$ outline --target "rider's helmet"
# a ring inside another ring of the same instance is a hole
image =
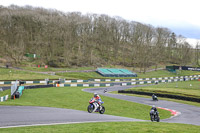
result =
[[[155,108],[155,105],[153,105],[152,108]]]
[[[97,93],[94,93],[94,97],[97,97]]]

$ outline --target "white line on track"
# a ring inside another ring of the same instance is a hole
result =
[[[103,122],[124,122],[133,121],[131,120],[108,120],[104,121],[87,121],[75,122],[71,122],[57,123],[42,124],[37,124],[23,125],[12,126],[8,126],[0,127],[0,129],[3,128],[9,128],[24,127],[39,126],[46,126],[55,125],[70,124],[75,124],[84,123],[88,123]],[[144,121],[146,120],[142,120],[140,121]]]

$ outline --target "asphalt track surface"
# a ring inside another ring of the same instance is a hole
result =
[[[65,124],[75,123],[94,122],[102,122],[121,121],[143,121],[141,120],[123,117],[114,116],[110,115],[104,115],[96,113],[89,113],[85,111],[81,111],[69,109],[56,108],[46,107],[23,106],[0,106],[0,128],[5,127],[25,126],[38,125],[46,125]]]
[[[126,121],[144,121],[144,120],[115,116],[103,114],[95,113],[89,113],[86,111],[81,111],[69,109],[56,108],[48,107],[23,106],[22,106],[0,106],[0,128],[15,127],[23,126],[44,125],[66,124],[75,123],[103,122]],[[102,95],[120,99],[149,105],[155,105],[160,107],[172,109],[181,112],[181,114],[175,117],[163,120],[161,120],[162,122],[179,123],[191,124],[196,125],[200,125],[200,107],[197,107],[189,105],[178,103],[168,101],[160,100],[158,102],[152,101],[153,100],[147,98],[137,97],[122,95],[108,93],[104,93],[104,90],[107,89],[107,91],[115,91],[129,88],[133,87],[137,87],[135,86],[111,86],[113,87],[95,88],[85,89],[83,90],[92,93],[96,92],[100,95]]]
[[[150,106],[154,105],[157,107],[167,108],[173,110],[175,110],[182,113],[174,117],[172,117],[168,119],[161,120],[161,122],[178,123],[191,124],[196,125],[200,125],[200,107],[179,103],[168,101],[163,100],[155,101],[154,101],[150,98],[146,98],[138,97],[123,95],[118,94],[104,93],[104,90],[107,89],[107,91],[114,91],[126,89],[136,87],[138,86],[112,86],[114,87],[101,88],[85,89],[83,90],[89,92],[93,93],[96,92],[100,95],[102,95],[119,99],[130,101],[143,104],[150,105]]]

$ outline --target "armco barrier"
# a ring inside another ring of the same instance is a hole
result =
[[[183,100],[196,102],[200,102],[200,98],[195,98],[183,96],[176,95],[166,94],[153,93],[149,92],[144,92],[136,91],[128,90],[130,91],[123,90],[119,90],[118,93],[129,93],[134,94],[145,95],[152,96],[154,94],[159,97],[162,97],[176,99]]]
[[[53,84],[48,84],[50,85],[36,85],[28,86],[24,86],[24,89],[31,89],[40,88],[44,88],[53,87]]]
[[[7,100],[9,96],[10,95],[5,95],[7,96],[0,97],[0,102],[3,102]]]
[[[12,88],[9,86],[2,86],[4,87],[0,87],[1,88],[4,90],[2,91],[7,90]]]

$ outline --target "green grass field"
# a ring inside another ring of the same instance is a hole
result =
[[[55,74],[66,78],[68,79],[72,78],[70,79],[82,79],[86,80],[91,79],[100,79],[98,78],[103,79],[108,78],[106,79],[110,78],[109,79],[112,77],[104,77],[95,72],[70,72],[66,73],[57,73]]]
[[[139,72],[138,77],[141,78],[152,78],[156,77],[154,78],[161,77],[172,77],[170,76],[174,77],[179,76],[196,75],[200,75],[200,72],[196,71],[183,71],[185,70],[179,71],[178,69],[177,73],[173,73],[166,70],[157,70],[159,71],[155,71],[144,73],[146,74],[140,73]]]
[[[191,125],[183,124],[166,123],[146,122],[102,122],[97,123],[92,123],[72,124],[58,125],[46,126],[42,126],[24,127],[12,128],[0,129],[0,133],[11,133],[15,132],[22,133],[86,133],[90,132],[101,133],[157,133],[155,132],[164,133],[199,133],[200,129],[200,126]]]
[[[50,75],[37,73],[26,71],[12,69],[0,68],[0,80],[27,80],[42,79],[47,79],[45,78],[53,79],[57,79],[62,76],[52,75]]]
[[[180,76],[193,75],[197,75],[199,74],[200,76],[200,72],[192,71],[182,71],[178,73],[180,74],[173,73],[166,70],[158,70],[160,71],[155,71],[144,73],[146,74],[141,73],[137,73],[138,77],[104,77],[100,75],[95,72],[89,72],[87,73],[83,72],[79,73],[75,72],[63,73],[58,73],[56,74],[64,77],[69,78],[70,78],[70,77],[74,79],[95,79],[93,78],[99,79],[97,78],[104,79],[120,79],[118,78],[122,79],[139,78],[150,78],[167,77],[173,77]]]
[[[7,95],[10,95],[11,94],[11,90],[6,90],[4,91],[0,91],[0,97]]]
[[[20,67],[23,69],[33,71],[47,72],[51,72],[64,71],[73,71],[88,70],[94,70],[97,68],[91,67],[76,67],[72,68],[74,67],[70,68],[59,68],[47,67],[49,68],[41,67]]]
[[[74,72],[60,73],[56,73],[56,75],[52,75],[42,74],[33,72],[29,72],[32,71],[45,72],[50,71],[57,72],[55,71],[72,70],[84,70],[93,69],[89,67],[79,68],[75,69],[75,68],[68,69],[63,68],[59,69],[53,68],[46,68],[48,69],[43,68],[31,67],[27,67],[22,69],[30,70],[30,71],[25,71],[12,69],[0,68],[0,80],[26,80],[43,79],[47,78],[52,79],[66,78],[67,79],[95,79],[93,78],[100,79],[118,79],[118,77],[104,77],[95,72]],[[141,73],[137,73],[138,75],[138,77],[120,77],[120,79],[140,78],[150,78],[165,77],[169,77],[173,76],[173,77],[177,76],[194,75],[200,74],[200,72],[192,71],[182,71],[177,75],[176,73],[172,73],[166,70],[157,70],[159,71],[155,71],[144,73],[146,74]],[[94,68],[93,68],[94,70],[96,69]]]
[[[160,83],[157,85],[152,86],[138,87],[132,88],[127,90],[132,90],[139,91],[148,92],[164,94],[169,94],[185,96],[191,97],[200,98],[200,81],[184,81],[186,82],[181,82],[165,83]]]

